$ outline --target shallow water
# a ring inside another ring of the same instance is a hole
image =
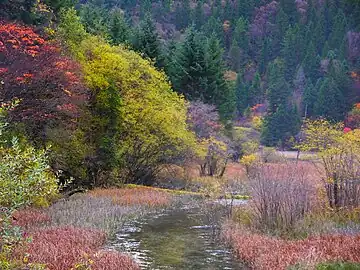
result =
[[[160,214],[145,217],[140,220],[128,222],[116,235],[116,238],[109,244],[109,248],[115,249],[127,253],[131,256],[138,262],[142,269],[149,269],[153,270],[162,269],[177,269],[216,270],[247,269],[242,265],[233,259],[229,249],[219,242],[217,235],[209,224],[205,224],[204,219],[198,208],[180,208],[176,209],[169,209]]]

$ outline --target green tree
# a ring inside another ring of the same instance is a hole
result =
[[[345,15],[342,10],[339,10],[335,18],[334,19],[334,24],[332,28],[332,31],[329,38],[329,47],[332,49],[343,49],[339,46],[342,44],[346,30],[346,19]]]
[[[315,110],[317,115],[333,120],[339,121],[342,120],[345,115],[344,109],[345,103],[345,99],[343,94],[337,85],[333,78],[325,78],[323,81],[319,90],[317,101],[315,104]]]
[[[282,49],[282,56],[284,60],[285,64],[285,78],[289,83],[293,80],[297,66],[298,62],[297,53],[297,44],[298,38],[297,40],[298,31],[299,31],[298,27],[290,27],[286,32],[283,40]]]
[[[111,44],[116,45],[123,44],[129,42],[130,36],[130,27],[126,21],[123,14],[121,10],[114,10],[110,15],[109,23],[108,28],[109,35],[111,39]]]
[[[317,93],[316,88],[312,83],[310,79],[308,79],[304,92],[303,96],[304,116],[305,118],[310,117],[315,115],[314,107],[317,100]]]
[[[204,91],[206,88],[207,81],[205,73],[206,67],[205,38],[197,31],[192,27],[187,29],[184,41],[178,45],[172,60],[171,68],[169,71],[171,80],[175,90],[184,95],[187,99],[192,100],[200,99],[204,101]]]
[[[245,110],[248,108],[250,102],[249,101],[249,93],[247,85],[245,83],[241,74],[238,74],[237,76],[236,87],[236,102],[237,112],[241,115],[243,115]]]
[[[255,73],[254,78],[252,82],[252,84],[249,90],[249,97],[250,101],[249,105],[252,106],[256,104],[262,103],[264,100],[265,99],[263,91],[262,92],[261,79],[259,72]]]
[[[270,63],[268,67],[267,77],[268,83],[267,93],[267,97],[269,104],[269,112],[275,113],[280,105],[287,105],[290,94],[290,90],[288,85],[284,77],[284,63],[282,59],[277,58],[277,59]]]
[[[164,66],[163,65],[162,53],[161,50],[159,37],[157,32],[155,24],[150,14],[147,14],[144,19],[140,24],[138,29],[135,32],[132,44],[134,49],[144,55],[144,57],[148,58],[155,62],[158,67]]]
[[[311,79],[312,81],[316,81],[319,76],[320,68],[320,63],[316,48],[313,42],[310,42],[306,51],[306,54],[303,63],[304,69],[307,77]]]
[[[300,119],[297,113],[296,107],[288,108],[283,104],[277,108],[276,112],[270,114],[265,117],[262,131],[261,136],[261,141],[264,145],[269,146],[278,146],[282,147],[286,146],[286,142],[293,136],[294,136],[298,133],[300,126]]]
[[[235,108],[235,92],[234,87],[230,86],[226,81],[224,77],[225,65],[223,59],[223,51],[219,41],[214,34],[207,40],[206,53],[206,76],[207,86],[204,95],[204,101],[213,104],[217,105],[221,118],[227,120],[232,119]]]

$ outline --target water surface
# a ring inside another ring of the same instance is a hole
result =
[[[230,250],[219,241],[218,234],[210,224],[206,224],[206,219],[198,208],[184,208],[170,209],[160,214],[150,215],[142,219],[130,221],[116,234],[116,238],[110,243],[110,247],[123,252],[129,253],[140,265],[142,269],[149,269],[153,270],[162,269],[216,270],[247,269],[233,258]]]

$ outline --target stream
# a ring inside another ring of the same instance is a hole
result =
[[[161,269],[202,270],[215,270],[248,269],[233,258],[229,249],[219,241],[217,235],[209,224],[207,224],[204,217],[199,208],[189,207],[181,207],[164,210],[162,213],[145,216],[140,219],[127,222],[117,234],[115,238],[109,243],[108,247],[128,254],[135,259],[142,269],[156,270]]]

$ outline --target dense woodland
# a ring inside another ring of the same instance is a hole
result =
[[[145,257],[159,265],[159,269],[200,269],[200,265],[216,269],[213,259],[219,260],[219,269],[228,268],[224,265],[239,260],[251,269],[360,269],[360,0],[76,0],[0,0],[0,270],[29,269],[45,270],[84,269],[91,270],[120,269],[137,270],[144,266],[136,259]],[[134,258],[115,250],[128,241],[133,249]],[[134,241],[131,232],[140,237],[138,246]]]
[[[6,120],[12,124],[10,133],[16,133],[36,147],[44,149],[51,145],[52,168],[62,171],[64,180],[73,177],[87,183],[104,184],[101,179],[117,179],[120,173],[128,181],[137,181],[149,184],[163,164],[182,162],[190,156],[197,156],[203,149],[193,151],[193,144],[216,138],[216,151],[224,152],[222,145],[227,145],[226,154],[236,159],[244,154],[244,147],[235,143],[234,128],[251,122],[256,117],[261,145],[291,149],[300,136],[299,131],[303,119],[323,117],[331,121],[344,121],[347,127],[353,129],[360,126],[358,109],[354,105],[360,101],[360,2],[356,0],[298,1],[268,1],[262,0],[230,1],[100,1],[64,1],[48,0],[43,2],[31,1],[2,1],[0,14],[2,18],[0,68],[2,102],[19,103],[7,113]],[[189,100],[197,109],[187,110]]]

